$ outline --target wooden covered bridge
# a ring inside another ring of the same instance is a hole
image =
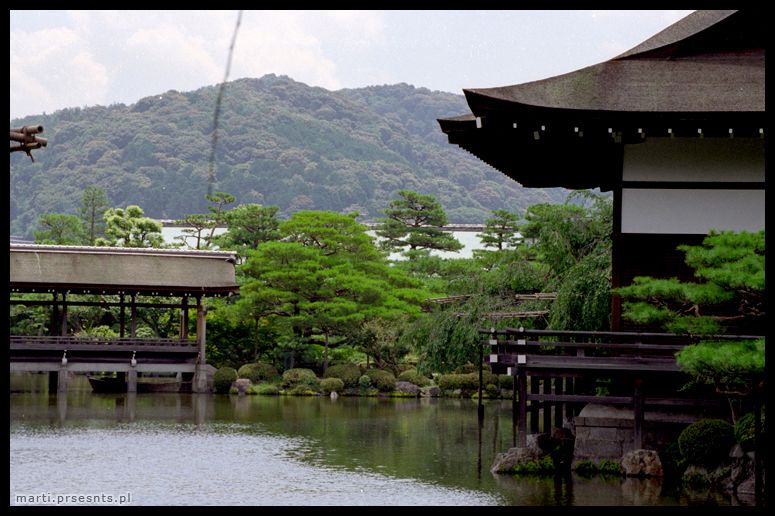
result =
[[[66,391],[69,372],[115,372],[125,379],[128,392],[136,392],[138,373],[180,373],[184,381],[190,381],[192,392],[207,392],[213,368],[206,363],[206,296],[227,296],[238,291],[235,276],[236,255],[232,252],[216,251],[33,245],[10,244],[10,305],[45,306],[52,309],[48,335],[10,335],[10,372],[49,372],[49,390]],[[72,335],[68,326],[68,308],[77,306],[119,308],[119,338],[79,337]],[[177,338],[137,338],[137,308],[178,308],[180,315],[180,331]],[[189,311],[196,309],[196,334],[188,336]],[[36,299],[22,298],[21,294],[44,294]],[[152,302],[140,302],[138,296],[157,298]]]

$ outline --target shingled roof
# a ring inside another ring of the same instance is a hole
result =
[[[697,135],[699,128],[705,135],[728,134],[729,129],[742,136],[758,135],[764,126],[765,96],[765,17],[760,11],[696,11],[635,47],[607,61],[565,74],[537,81],[501,87],[464,89],[471,114],[437,120],[449,139],[526,186],[565,186],[571,188],[606,187],[602,178],[609,175],[601,171],[594,177],[558,171],[552,175],[552,166],[579,169],[578,152],[591,159],[607,149],[613,135],[617,142],[635,142],[645,134]],[[531,162],[541,165],[541,177],[522,170]],[[577,155],[568,157],[552,156],[558,152]],[[517,148],[522,159],[514,159]]]

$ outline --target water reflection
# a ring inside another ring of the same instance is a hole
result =
[[[485,419],[478,419],[476,401],[443,399],[311,398],[182,394],[92,394],[87,382],[74,378],[67,396],[48,395],[45,384],[11,395],[11,488],[16,489],[75,489],[85,482],[90,488],[106,490],[128,485],[137,491],[137,503],[186,504],[382,505],[387,504],[459,505],[685,505],[698,503],[724,505],[735,503],[727,497],[666,491],[658,480],[565,477],[543,478],[494,475],[488,471],[496,454],[511,447],[516,440],[510,401],[485,403]],[[114,468],[125,472],[117,477]]]

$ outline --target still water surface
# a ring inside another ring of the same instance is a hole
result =
[[[472,400],[284,397],[175,394],[92,394],[84,377],[76,377],[67,396],[47,395],[45,374],[13,378],[10,399],[10,504],[19,504],[16,495],[100,494],[131,495],[130,505],[646,505],[733,504],[733,500],[718,495],[673,492],[655,480],[571,477],[563,479],[544,479],[493,475],[488,471],[495,454],[511,447],[514,438],[509,401],[487,403],[483,426],[478,425],[476,405]]]

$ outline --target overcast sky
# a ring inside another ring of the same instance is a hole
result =
[[[237,38],[229,80],[273,73],[328,90],[400,83],[461,94],[463,88],[492,87],[536,80],[571,71],[609,59],[643,41],[692,11],[452,11],[244,11]],[[187,91],[221,82],[238,11],[10,11],[10,119],[71,107],[132,103],[142,98],[170,90]]]

